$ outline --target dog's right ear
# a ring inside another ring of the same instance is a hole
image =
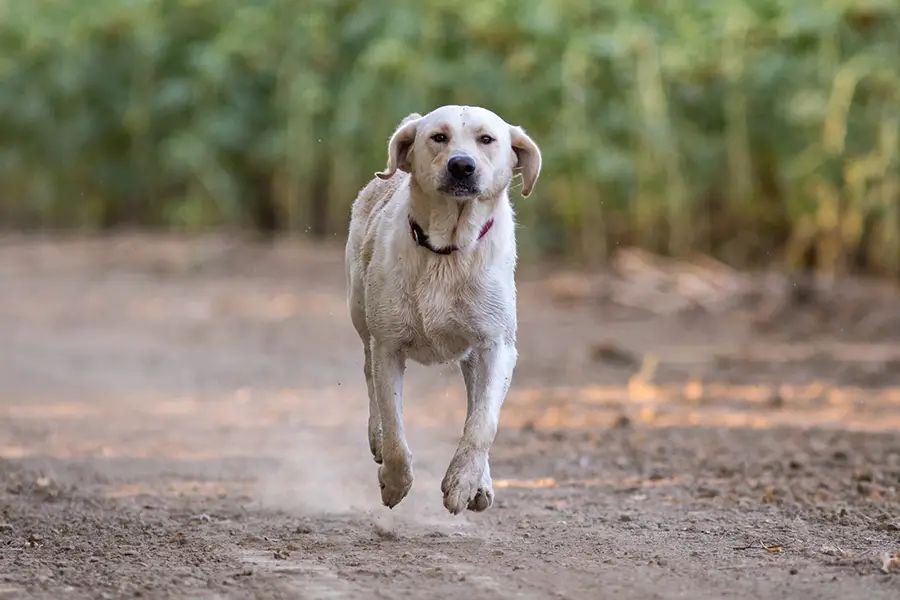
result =
[[[381,180],[388,180],[398,170],[410,173],[409,156],[409,151],[414,141],[421,116],[417,113],[412,113],[403,119],[390,139],[388,150],[388,164],[386,170],[374,174]]]

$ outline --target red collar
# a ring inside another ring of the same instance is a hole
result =
[[[436,248],[429,242],[428,236],[420,226],[409,216],[410,229],[413,240],[419,245],[437,254],[448,255],[455,251],[459,250],[459,246],[453,245]],[[485,224],[482,228],[478,236],[477,240],[482,239],[492,227],[495,219],[491,218]]]

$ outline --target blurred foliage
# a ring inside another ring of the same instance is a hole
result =
[[[254,0],[96,0],[85,2],[0,0],[0,221],[10,227],[108,227],[122,224],[187,228],[220,226],[344,235],[349,206],[359,188],[386,160],[386,140],[403,115],[448,103],[483,104],[529,132],[542,147],[546,164],[535,195],[524,201],[513,190],[525,257],[558,255],[599,262],[621,243],[674,255],[709,252],[735,265],[778,263],[837,271],[852,269],[895,274],[900,271],[898,141],[900,110],[900,3],[895,0],[625,0],[480,0],[476,4],[444,0]]]

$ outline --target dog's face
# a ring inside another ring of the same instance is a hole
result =
[[[425,192],[463,200],[496,198],[510,183],[515,172],[521,172],[523,179],[522,195],[527,197],[532,191],[541,169],[541,155],[537,146],[520,127],[510,125],[494,113],[484,108],[464,106],[443,106],[423,116],[413,114],[404,119],[390,140],[387,171],[375,174],[380,178],[388,179],[398,170],[410,173],[418,186]]]

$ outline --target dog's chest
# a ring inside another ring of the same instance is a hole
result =
[[[420,280],[407,297],[410,328],[409,332],[407,353],[411,359],[426,364],[458,359],[472,347],[490,339],[502,336],[508,327],[507,320],[510,311],[499,282],[488,282],[477,285],[443,285],[439,282]]]

